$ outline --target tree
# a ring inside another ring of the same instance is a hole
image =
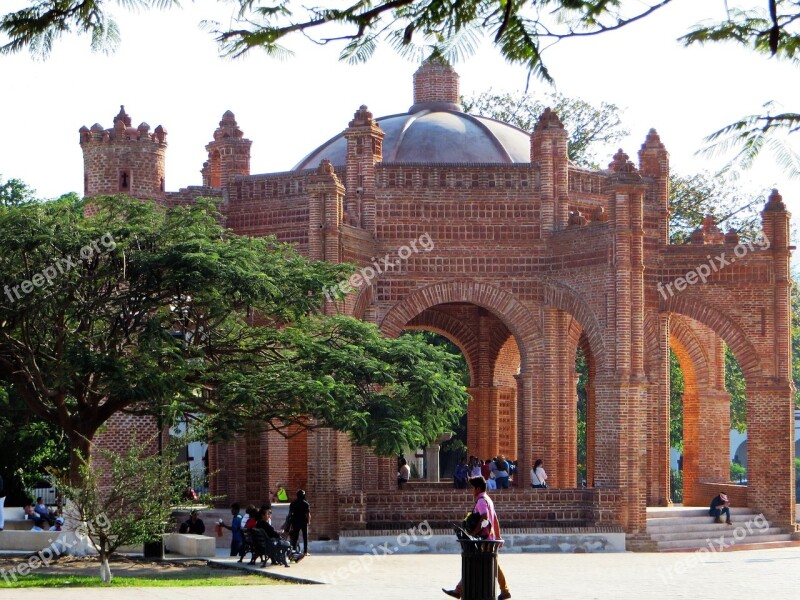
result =
[[[454,63],[473,52],[485,34],[508,62],[525,66],[529,73],[549,82],[554,80],[543,61],[543,51],[550,44],[577,37],[594,36],[624,27],[658,11],[672,0],[641,2],[617,0],[462,0],[453,3],[436,0],[349,0],[337,8],[310,6],[289,0],[232,0],[239,6],[234,18],[224,23],[207,21],[203,24],[215,37],[223,54],[237,58],[258,47],[279,58],[292,54],[282,44],[289,36],[301,34],[318,44],[344,43],[341,58],[355,63],[370,59],[380,42],[388,43],[401,53],[417,60],[434,55]],[[11,53],[27,48],[39,54],[49,55],[55,41],[65,32],[89,33],[93,49],[108,52],[119,43],[119,31],[108,10],[111,0],[30,0],[28,6],[0,17],[0,32],[9,37],[0,52]],[[686,45],[731,42],[780,60],[796,61],[800,48],[800,8],[795,0],[757,0],[747,8],[726,8],[726,20],[699,24],[679,40]],[[800,175],[800,157],[780,136],[800,130],[800,113],[773,111],[771,102],[766,103],[767,114],[748,115],[708,136],[706,151],[712,153],[738,149],[731,163],[746,169],[764,148],[770,149],[789,174]],[[176,0],[116,0],[121,5],[136,8],[167,8],[178,4]]]
[[[9,206],[16,206],[35,201],[35,191],[26,184],[22,180],[13,178],[3,182],[2,176],[0,176],[0,205]]]
[[[733,229],[739,233],[741,239],[746,241],[755,240],[761,226],[760,213],[766,200],[763,193],[753,193],[741,190],[739,178],[734,171],[720,174],[699,173],[690,175],[670,174],[670,242],[677,244],[688,243],[690,234],[700,226],[706,214],[714,216],[717,226],[724,230]]]
[[[159,453],[153,452],[154,440],[140,441],[133,431],[128,451],[121,454],[102,448],[96,452],[102,466],[82,460],[79,467],[80,478],[77,486],[65,482],[62,488],[67,500],[65,515],[70,524],[77,524],[76,535],[86,538],[97,551],[100,559],[100,578],[105,583],[111,582],[112,576],[109,564],[109,557],[122,546],[139,545],[157,540],[168,530],[172,514],[172,507],[178,503],[184,488],[181,473],[182,466],[176,461],[177,449],[170,444]]]
[[[57,424],[69,439],[72,452],[70,467],[72,482],[78,481],[80,462],[89,455],[91,438],[108,419],[121,410],[153,415],[166,425],[179,416],[196,420],[203,414],[209,435],[221,440],[255,423],[284,433],[293,426],[328,427],[349,432],[353,441],[387,455],[429,443],[463,414],[467,396],[454,361],[444,352],[414,337],[383,339],[375,326],[345,317],[326,318],[318,314],[325,288],[330,289],[353,270],[351,266],[310,261],[274,239],[237,236],[223,227],[211,201],[169,209],[131,198],[92,198],[92,216],[84,215],[84,204],[67,201],[0,208],[0,280],[6,282],[0,312],[0,377],[11,382],[31,411],[45,421]]]
[[[546,106],[552,108],[561,119],[569,133],[568,150],[569,159],[579,165],[598,169],[598,154],[603,152],[609,157],[613,151],[613,145],[630,133],[621,126],[620,107],[614,104],[603,102],[596,106],[577,98],[571,98],[558,93],[551,93],[544,96],[544,100],[523,92],[509,93],[494,93],[490,90],[476,96],[460,98],[464,112],[490,117],[515,126],[530,133]]]

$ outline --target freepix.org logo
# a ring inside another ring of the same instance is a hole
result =
[[[339,300],[343,296],[370,285],[373,280],[380,275],[399,266],[415,253],[424,252],[429,252],[434,249],[435,245],[429,233],[425,232],[415,240],[410,240],[408,244],[400,247],[394,255],[388,253],[380,260],[373,257],[371,263],[361,268],[347,279],[333,286],[326,286],[323,291],[326,299],[332,302]]]
[[[21,300],[35,289],[50,285],[60,276],[77,267],[80,261],[88,261],[96,255],[112,251],[116,248],[116,243],[111,233],[106,233],[101,237],[86,244],[79,250],[79,258],[75,258],[71,255],[58,259],[52,264],[47,266],[29,279],[24,280],[16,285],[4,285],[4,292],[10,303]]]

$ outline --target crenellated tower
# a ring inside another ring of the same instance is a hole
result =
[[[229,110],[224,113],[218,127],[213,134],[214,139],[206,147],[208,154],[208,161],[202,166],[203,186],[214,187],[226,187],[237,175],[250,175],[250,152],[252,141],[244,138],[244,134],[237,124],[234,113]]]
[[[89,197],[106,194],[124,194],[143,199],[162,199],[165,191],[165,175],[166,131],[160,124],[151,134],[149,125],[143,121],[138,127],[132,127],[132,119],[121,105],[120,112],[114,117],[112,129],[106,129],[97,123],[90,128],[80,127],[80,142],[84,159],[84,196]]]

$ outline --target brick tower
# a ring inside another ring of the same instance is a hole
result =
[[[209,187],[226,187],[237,175],[250,175],[250,149],[253,142],[243,137],[243,133],[236,121],[234,113],[230,111],[226,111],[213,135],[214,140],[205,147],[208,152],[208,161],[204,164],[201,172],[203,177],[203,185]]]
[[[165,189],[165,172],[166,132],[160,124],[151,134],[149,125],[144,122],[134,129],[131,119],[122,105],[119,114],[114,118],[112,129],[106,129],[96,122],[90,129],[84,126],[80,130],[80,142],[84,158],[84,196],[89,197],[104,194],[127,194],[133,197],[151,199],[163,198]]]

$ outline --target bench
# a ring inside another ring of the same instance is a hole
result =
[[[190,557],[216,557],[216,542],[215,538],[203,535],[191,534],[171,533],[164,536],[165,549],[169,552],[183,556]]]

